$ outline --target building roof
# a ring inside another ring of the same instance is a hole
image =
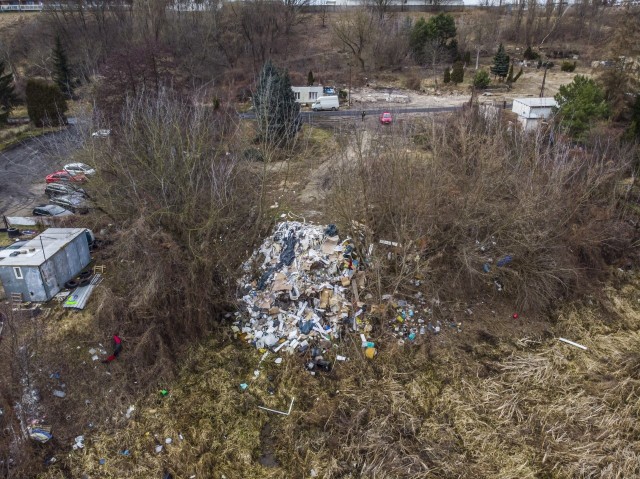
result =
[[[517,98],[512,101],[519,102],[532,108],[541,107],[547,108],[552,107],[556,107],[557,103],[553,97],[546,97],[542,98]]]
[[[74,239],[83,234],[87,230],[84,228],[50,228],[26,243],[19,249],[0,250],[0,267],[5,266],[39,266]],[[11,252],[26,251],[26,253],[19,254],[15,256],[10,256]]]

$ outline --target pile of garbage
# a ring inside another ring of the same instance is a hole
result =
[[[316,362],[310,367],[329,368],[319,352],[332,348],[333,342],[342,337],[347,328],[356,329],[362,325],[363,310],[358,298],[358,291],[363,291],[365,279],[362,260],[356,252],[354,242],[349,238],[340,241],[335,225],[324,227],[296,222],[283,222],[277,226],[272,236],[268,237],[260,247],[243,266],[245,274],[239,283],[241,294],[241,306],[235,317],[232,328],[239,337],[261,350],[304,354],[308,351]]]

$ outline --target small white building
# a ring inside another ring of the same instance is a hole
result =
[[[323,95],[323,86],[304,86],[300,87],[296,86],[292,86],[296,102],[302,104],[310,104],[314,102]]]
[[[530,131],[534,130],[540,125],[541,121],[550,118],[552,114],[552,108],[557,107],[557,102],[551,97],[543,98],[521,98],[513,100],[512,111],[518,115],[518,119],[525,131]]]

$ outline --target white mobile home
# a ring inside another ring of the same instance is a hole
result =
[[[551,97],[543,98],[521,98],[513,100],[512,111],[518,115],[518,119],[525,131],[530,131],[534,130],[540,125],[541,121],[550,118],[552,114],[552,109],[557,106],[557,102]]]
[[[296,86],[292,86],[296,102],[302,104],[310,104],[316,101],[323,96],[323,86],[304,86],[300,87]]]

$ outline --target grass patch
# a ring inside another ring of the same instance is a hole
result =
[[[15,145],[23,141],[44,135],[50,133],[63,130],[66,127],[57,127],[37,128],[30,125],[23,125],[7,128],[0,131],[0,152]]]

